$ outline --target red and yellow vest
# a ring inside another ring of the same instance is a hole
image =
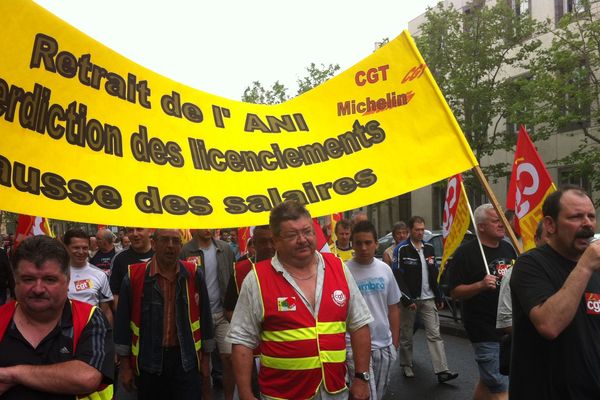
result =
[[[137,374],[139,374],[138,360],[140,345],[140,337],[141,315],[145,276],[150,263],[129,264],[128,273],[131,286],[131,317],[130,326],[132,333],[132,346],[131,344],[132,357],[131,364]],[[196,284],[196,279],[197,267],[194,263],[181,261],[188,273],[185,290],[187,295],[188,311],[188,316],[197,357],[201,347],[200,312],[199,300],[196,300],[197,289]],[[200,360],[198,357],[198,368],[200,368]]]
[[[82,332],[91,318],[96,307],[84,302],[74,300],[70,300],[72,313],[73,331],[73,347],[72,354],[75,354],[76,348]],[[17,302],[12,301],[0,307],[0,341],[1,341],[13,317],[16,308]],[[109,400],[113,398],[113,385],[101,384],[95,392],[83,395],[76,395],[77,399],[86,400]]]
[[[249,259],[245,259],[235,263],[234,268],[234,276],[238,295],[240,292],[243,281],[247,275],[253,268],[255,264]]]
[[[262,394],[279,399],[308,399],[314,396],[322,383],[328,393],[337,393],[346,389],[345,379],[346,373],[346,347],[345,343],[346,321],[348,310],[349,290],[342,263],[334,254],[322,254],[325,261],[325,268],[322,295],[318,315],[316,319],[289,282],[272,267],[269,259],[256,264],[255,271],[259,285],[263,307],[263,318],[261,338],[261,367],[259,373],[259,384]]]

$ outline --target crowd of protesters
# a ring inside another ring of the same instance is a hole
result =
[[[375,226],[361,212],[336,224],[329,253],[317,251],[315,229],[309,212],[298,202],[285,202],[272,211],[269,225],[256,226],[248,237],[237,239],[238,229],[193,229],[187,241],[182,230],[129,227],[114,231],[104,228],[90,234],[79,228],[69,229],[61,238],[31,237],[16,245],[8,235],[0,248],[0,304],[7,303],[0,308],[0,399],[163,399],[213,399],[213,387],[221,386],[225,400],[261,398],[382,399],[387,389],[392,366],[398,363],[407,382],[415,376],[412,367],[412,334],[416,316],[425,325],[427,342],[438,383],[445,384],[459,375],[449,369],[439,328],[438,310],[444,307],[445,297],[437,283],[437,267],[433,248],[422,239],[426,221],[418,215],[394,225],[394,243],[383,252],[383,262],[375,258],[378,244]],[[474,226],[478,239],[461,245],[447,266],[449,295],[462,302],[463,320],[481,376],[474,390],[473,399],[600,399],[600,243],[591,242],[597,224],[591,198],[579,188],[568,186],[547,197],[538,229],[538,247],[518,257],[494,208],[489,203],[476,208]]]

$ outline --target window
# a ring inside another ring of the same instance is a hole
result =
[[[567,0],[565,4],[565,10],[563,11],[570,13],[578,13],[583,12],[585,8],[584,7],[583,0]]]
[[[564,15],[569,13],[573,13],[577,14],[586,11],[586,5],[585,0],[554,0],[555,8],[555,23],[558,24],[561,19]]]
[[[584,189],[586,192],[591,193],[591,185],[587,175],[583,174],[576,170],[572,167],[560,167],[558,170],[558,185],[559,187],[563,185],[570,184],[578,186]]]
[[[447,180],[432,185],[432,213],[431,230],[437,230],[442,228],[443,220],[443,214],[446,192],[446,188]]]
[[[530,13],[530,1],[532,0],[513,0],[510,2],[512,8],[517,16],[528,16]]]
[[[562,115],[563,119],[558,128],[559,132],[566,132],[579,129],[583,126],[589,127],[591,118],[591,85],[589,72],[584,62],[580,62],[578,66],[568,68],[568,66],[563,67],[558,73],[563,75],[565,83],[562,88],[557,94],[558,98],[561,102],[559,105],[559,109]]]
[[[485,2],[480,0],[474,0],[467,5],[463,7],[462,12],[463,10],[463,32],[470,32],[474,24],[476,26],[480,17],[480,12],[483,7]]]
[[[516,136],[522,123],[526,126],[528,133],[533,133],[534,127],[528,123],[533,118],[532,111],[536,108],[531,105],[535,100],[528,92],[528,85],[531,79],[530,74],[524,74],[511,79],[507,82],[506,95],[506,134]]]

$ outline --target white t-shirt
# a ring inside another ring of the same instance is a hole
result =
[[[89,263],[82,267],[76,267],[70,266],[70,279],[68,291],[68,298],[85,302],[97,306],[101,303],[107,302],[113,300],[113,296],[110,288],[107,274],[101,269]]]
[[[423,245],[419,248],[421,249],[417,250],[419,257],[421,265],[422,280],[421,295],[419,298],[421,300],[426,300],[436,298],[430,287],[429,280],[428,269],[428,265],[425,259],[424,254]],[[412,243],[414,248],[416,249],[415,243]]]
[[[358,264],[354,259],[346,262],[347,267],[353,276],[360,291],[363,296],[374,319],[369,325],[371,336],[371,349],[377,349],[387,347],[392,345],[392,338],[388,316],[388,306],[399,303],[401,294],[391,269],[388,265],[378,259],[374,258],[371,264],[367,265]],[[346,340],[349,345],[349,336],[347,335]]]
[[[502,278],[499,291],[498,306],[496,324],[496,328],[499,329],[510,327],[512,326],[512,304],[510,284],[510,280],[512,275],[513,267],[509,267]]]
[[[208,248],[199,247],[203,252],[205,267],[205,276],[207,289],[210,302],[210,306],[212,314],[223,312],[223,308],[221,302],[221,296],[218,278],[218,272],[217,249],[212,240]]]

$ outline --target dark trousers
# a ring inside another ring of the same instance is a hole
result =
[[[201,378],[197,368],[195,368],[188,372],[185,372],[182,367],[180,348],[165,348],[163,352],[163,366],[161,374],[157,374],[146,372],[142,370],[137,378],[138,396],[138,400],[161,400],[165,399],[182,400],[197,400],[201,398]]]

